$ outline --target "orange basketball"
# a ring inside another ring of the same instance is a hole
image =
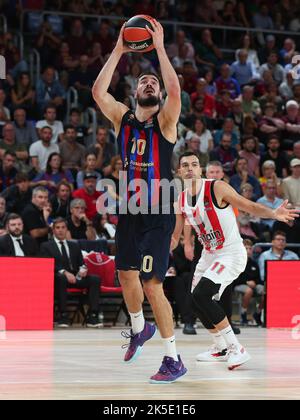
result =
[[[130,19],[126,22],[124,31],[123,36],[126,44],[132,51],[139,52],[146,52],[150,51],[154,48],[153,44],[152,37],[146,28],[146,24],[150,29],[154,29],[151,24],[152,17],[147,15],[136,15]]]

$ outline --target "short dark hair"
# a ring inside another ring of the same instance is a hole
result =
[[[63,223],[67,226],[65,227],[68,227],[68,224],[65,218],[61,217],[56,218],[53,222],[53,229],[57,224],[62,223]]]
[[[6,225],[8,225],[10,221],[14,220],[21,219],[23,223],[23,220],[21,216],[15,213],[10,213],[7,218],[6,221]]]
[[[242,143],[244,143],[249,140],[251,139],[255,141],[256,141],[256,137],[253,135],[250,134],[242,136]]]
[[[47,65],[43,70],[43,74],[44,73],[48,70],[50,69],[54,71],[55,71],[55,67],[51,65]]]
[[[53,132],[52,128],[49,126],[45,126],[41,128],[41,131],[44,131],[46,129],[52,130],[50,131]]]
[[[234,166],[236,170],[238,163],[242,160],[246,161],[247,163],[247,159],[244,157],[239,156],[235,161]]]
[[[44,112],[45,113],[46,113],[48,109],[55,109],[53,110],[57,111],[57,109],[55,105],[47,105],[46,107],[45,105]]]
[[[8,150],[4,153],[4,157],[9,156],[11,156],[15,158],[16,160],[17,156],[16,153],[11,151],[8,151]]]
[[[75,129],[74,125],[70,124],[66,124],[64,127],[64,129],[65,133],[68,129],[72,129],[76,131],[76,127]]]
[[[194,156],[198,159],[199,163],[200,167],[201,166],[200,159],[197,153],[195,153],[191,151],[188,151],[184,152],[184,153],[180,155],[179,160],[179,167],[181,164],[181,162],[183,158],[187,157]]]
[[[158,80],[160,87],[161,90],[163,88],[163,84],[162,81],[158,75],[154,72],[148,71],[150,72],[144,71],[146,72],[143,72],[139,75],[137,81],[138,79],[138,83],[139,81],[143,76],[153,76]]]
[[[74,107],[74,108],[71,109],[70,114],[71,116],[72,113],[76,113],[81,114],[81,112],[79,108]]]
[[[286,233],[282,231],[281,231],[277,230],[279,231],[275,231],[272,236],[272,240],[273,240],[277,237],[275,236],[282,236],[286,238]]]
[[[272,55],[276,55],[278,58],[278,52],[275,50],[271,50],[268,54],[267,58],[268,56],[268,58]]]
[[[97,158],[97,154],[95,152],[91,151],[87,151],[85,154],[85,160],[86,160],[88,156],[92,155]]]
[[[21,172],[16,175],[15,180],[16,184],[21,183],[19,182],[24,182],[29,181],[29,177],[27,173],[23,172]]]
[[[270,141],[275,139],[276,140],[280,143],[280,137],[278,135],[274,134],[270,134],[267,140],[267,145],[268,145]]]
[[[26,115],[26,113],[27,113],[25,108],[21,106],[16,106],[18,107],[14,108],[13,112],[16,113],[14,112],[20,111],[24,111]]]

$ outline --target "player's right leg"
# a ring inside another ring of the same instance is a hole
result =
[[[139,276],[141,261],[141,257],[138,244],[137,235],[139,231],[139,216],[126,215],[119,218],[116,235],[116,268],[117,268],[124,298],[131,320],[131,327],[130,333],[122,332],[123,337],[130,340],[129,343],[124,345],[123,348],[127,348],[124,358],[125,363],[131,363],[137,359],[141,352],[143,344],[148,340],[153,337],[156,331],[156,326],[145,321],[142,309],[142,305],[144,300],[144,294]]]
[[[144,294],[140,280],[138,271],[125,271],[119,270],[119,279],[122,287],[124,299],[131,319],[131,329],[130,333],[122,332],[122,336],[125,338],[130,339],[129,343],[124,345],[123,348],[128,347],[123,360],[127,363],[132,363],[138,358],[142,350],[142,347],[146,341],[152,338],[156,331],[156,326],[145,321],[142,308],[142,304],[144,299]]]

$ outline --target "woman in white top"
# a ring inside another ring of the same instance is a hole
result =
[[[213,142],[213,138],[211,132],[207,128],[205,120],[201,118],[196,118],[194,124],[193,130],[189,130],[186,135],[185,140],[189,140],[196,134],[198,138],[199,136],[200,142],[200,152],[205,154],[212,150],[214,146]]]
[[[241,40],[241,48],[237,49],[235,55],[237,61],[238,59],[238,55],[241,49],[245,50],[249,53],[248,54],[247,62],[251,62],[255,67],[255,68],[259,70],[260,64],[257,53],[253,46],[253,40],[250,35],[246,33],[247,34],[244,34]]]

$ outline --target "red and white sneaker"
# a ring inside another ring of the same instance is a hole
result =
[[[227,361],[228,369],[232,371],[233,370],[239,367],[249,361],[251,358],[250,354],[246,351],[244,347],[240,346],[233,345],[229,347],[228,352],[228,359]]]
[[[196,356],[196,360],[200,362],[226,362],[228,359],[227,352],[228,354],[227,349],[220,350],[217,346],[212,346],[208,351],[201,353]]]

